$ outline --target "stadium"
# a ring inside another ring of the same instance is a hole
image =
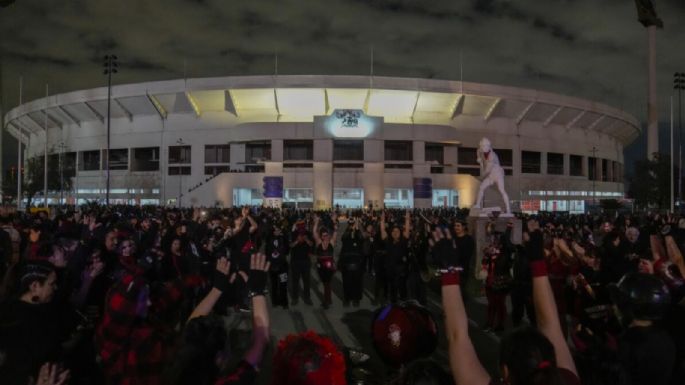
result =
[[[641,131],[638,120],[620,109],[569,96],[507,86],[427,79],[353,76],[242,76],[186,79],[112,86],[110,105],[110,203],[222,206],[273,204],[304,208],[348,207],[470,207],[474,202],[479,185],[476,149],[481,138],[489,137],[505,171],[506,185],[514,210],[584,212],[595,199],[623,198],[623,150]],[[107,187],[107,147],[108,87],[52,95],[20,105],[6,114],[6,129],[21,142],[22,161],[48,153],[52,162],[58,159],[61,167],[73,170],[65,176],[72,179],[71,192],[63,195],[67,204],[105,199]],[[485,206],[502,206],[494,190],[485,196]],[[49,191],[48,204],[59,202],[60,191]]]

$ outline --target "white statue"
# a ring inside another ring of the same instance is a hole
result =
[[[504,171],[500,164],[498,156],[492,149],[490,141],[486,138],[482,138],[477,152],[478,162],[481,168],[481,175],[482,179],[474,206],[474,208],[481,208],[484,193],[487,188],[496,183],[499,192],[504,202],[506,209],[505,213],[511,213],[509,199],[504,187]]]

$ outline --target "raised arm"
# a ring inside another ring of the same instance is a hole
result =
[[[531,270],[533,277],[533,301],[535,309],[538,328],[540,332],[548,338],[554,347],[558,367],[567,369],[577,375],[577,371],[567,343],[562,332],[561,325],[552,289],[547,274],[546,260],[544,260],[543,239],[539,224],[536,220],[530,220],[528,224],[530,239],[526,247],[526,252],[528,257],[531,262]]]
[[[209,292],[195,308],[189,317],[187,321],[189,321],[195,318],[208,315],[211,311],[223,293],[229,290],[230,284],[233,281],[229,278],[228,274],[230,270],[230,263],[226,258],[222,257],[217,260],[214,275],[213,287]]]
[[[252,344],[244,356],[244,360],[256,368],[259,366],[270,339],[270,320],[265,297],[267,280],[267,271],[269,270],[270,264],[264,254],[254,254],[251,258],[251,267],[247,277],[244,272],[240,273],[247,282],[249,290],[249,294],[252,298]]]
[[[257,222],[253,219],[251,215],[248,207],[243,207],[242,210],[242,215],[245,221],[246,219],[250,224],[249,233],[251,234],[258,230],[258,226]]]
[[[409,210],[406,210],[405,215],[404,227],[403,231],[403,235],[405,239],[409,239],[409,238],[411,234],[411,215]]]
[[[385,212],[383,211],[380,218],[380,229],[381,239],[384,240],[387,238],[386,226],[385,217]]]
[[[335,246],[336,244],[337,237],[338,221],[337,214],[333,213],[331,217],[333,227],[331,237],[331,244]]]
[[[319,234],[319,223],[320,219],[318,215],[315,215],[313,229],[313,237],[316,245],[317,245],[321,243],[321,240]]]
[[[442,283],[442,302],[445,315],[445,325],[449,348],[449,361],[453,377],[457,385],[487,385],[490,381],[490,377],[478,359],[473,345],[468,334],[468,321],[460,287],[460,273],[457,266],[458,260],[456,248],[452,239],[447,239],[442,230],[438,227],[433,234],[436,257],[444,272],[441,279]]]

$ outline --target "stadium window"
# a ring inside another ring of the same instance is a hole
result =
[[[271,159],[271,141],[254,141],[246,143],[245,148],[245,163],[252,164],[256,164],[260,161],[269,160]],[[253,172],[259,172],[258,170]],[[263,165],[261,168],[263,169]]]
[[[589,180],[598,180],[597,177],[597,158],[593,157],[589,157],[588,160],[588,176]]]
[[[313,160],[313,140],[284,140],[284,161],[312,160]]]
[[[439,143],[425,143],[425,162],[432,163],[440,165],[444,165],[444,145]]]
[[[609,181],[608,176],[609,178],[609,166],[608,168],[609,161],[606,159],[601,159],[601,180],[604,181]]]
[[[159,147],[146,147],[144,148],[133,148],[132,151],[133,153],[131,165],[131,171],[159,171]]]
[[[95,171],[100,170],[100,150],[93,150],[91,151],[85,151],[79,152],[79,171]]]
[[[521,173],[530,173],[539,174],[541,169],[541,152],[526,151],[522,151],[522,156]]]
[[[564,171],[564,155],[559,153],[547,153],[547,174],[556,175],[563,175]]]
[[[191,146],[187,145],[188,146],[169,146],[168,163],[173,164],[187,164],[191,163]]]
[[[621,182],[622,180],[621,169],[620,165],[621,166],[619,162],[612,162],[613,164],[613,181],[616,182]]]
[[[204,170],[204,174],[207,175],[217,175],[226,172],[230,172],[230,166],[205,166]]]
[[[461,166],[478,166],[477,155],[477,148],[461,147],[458,150],[458,164]]]
[[[569,160],[570,158],[570,176],[583,176],[583,157],[579,155],[570,155]]]
[[[334,144],[333,159],[335,161],[364,161],[364,144],[363,140],[335,140],[333,144]]]
[[[168,175],[190,175],[191,173],[191,167],[187,166],[170,166],[168,169]]]
[[[109,152],[110,170],[128,170],[128,149],[110,149]],[[107,150],[103,150],[103,169],[106,170],[107,168],[107,158],[105,155]]]
[[[510,176],[513,174],[513,151],[510,149],[495,149],[493,150],[497,155],[501,165],[505,172],[505,175]]]
[[[227,145],[205,145],[205,163],[230,163],[230,145],[226,144]]]
[[[384,151],[385,149],[384,157],[385,161],[413,161],[413,145],[411,141],[393,141],[389,140],[384,142]]]
[[[364,168],[364,167],[363,163],[334,163],[333,166],[334,169],[357,169]]]
[[[495,149],[493,150],[497,155],[499,159],[500,163],[500,164],[503,168],[512,167],[513,167],[513,153],[511,149]]]

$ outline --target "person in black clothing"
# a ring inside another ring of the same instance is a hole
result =
[[[376,228],[374,223],[366,225],[366,232],[364,235],[364,247],[368,256],[369,270],[374,278],[374,297],[372,301],[373,304],[381,303],[388,296],[387,289],[387,285],[386,272],[384,268],[385,249],[384,249],[380,235],[376,232]]]
[[[290,249],[290,256],[292,291],[292,304],[297,306],[300,296],[300,280],[302,283],[302,297],[305,304],[312,305],[310,293],[311,265],[310,255],[313,243],[304,226],[304,222],[296,222],[291,238]]]
[[[462,220],[456,220],[453,226],[454,234],[454,239],[456,246],[460,264],[464,270],[461,278],[462,280],[462,287],[468,288],[471,279],[474,275],[472,268],[474,258],[474,254],[476,246],[473,237],[466,232],[468,230],[466,222]],[[469,299],[468,290],[464,290],[463,296],[466,303]]]
[[[350,300],[355,307],[359,306],[362,297],[363,285],[364,261],[362,253],[363,239],[362,234],[359,228],[359,222],[354,218],[349,219],[347,227],[342,237],[342,245],[339,262],[339,266],[342,273],[342,277],[344,296],[343,306],[349,306]]]
[[[317,259],[317,272],[323,285],[323,295],[322,308],[327,309],[332,303],[332,294],[331,281],[336,269],[334,255],[334,247],[337,235],[337,217],[333,213],[333,231],[332,235],[327,229],[322,229],[319,235],[319,216],[315,217],[314,226],[315,252]]]
[[[63,308],[52,300],[57,288],[57,274],[54,266],[46,261],[31,261],[17,267],[14,285],[16,292],[11,295],[9,300],[3,303],[0,309],[0,354],[5,357],[0,364],[0,378],[3,384],[11,385],[16,384],[26,385],[44,363],[57,361],[63,358],[63,344],[68,338],[72,328]]]
[[[424,232],[415,231],[412,235],[408,244],[407,269],[407,276],[406,285],[408,298],[416,300],[422,305],[426,306],[427,302],[427,295],[426,286],[420,272],[427,270],[427,266],[426,255],[428,247],[428,241]]]
[[[396,225],[391,228],[390,238],[386,231],[385,212],[381,216],[381,220],[380,227],[381,237],[385,244],[386,253],[384,263],[388,288],[388,299],[393,303],[397,302],[398,296],[402,290],[399,288],[404,284],[404,280],[406,273],[406,266],[408,251],[408,240],[411,234],[411,218],[408,210],[405,215],[404,230],[402,230]]]
[[[249,207],[243,207],[241,210],[241,216],[235,219],[231,245],[233,246],[231,253],[232,270],[245,272],[249,270],[250,258],[250,254],[253,250],[255,245],[252,239],[251,235],[258,230],[258,225],[255,220],[251,217]],[[242,311],[249,312],[249,301],[246,283],[241,279],[236,279],[236,291],[238,300],[238,308]]]
[[[618,284],[609,287],[612,299],[618,310],[618,316],[627,328],[624,333],[620,336],[618,356],[622,365],[629,375],[632,384],[669,385],[674,370],[676,353],[674,343],[672,339],[659,323],[663,318],[671,304],[671,300],[669,290],[661,280],[652,275],[641,273],[630,273],[623,277]]]
[[[266,237],[265,246],[265,253],[271,265],[269,272],[269,276],[271,281],[271,288],[272,304],[275,306],[281,306],[286,310],[288,307],[288,264],[287,260],[288,248],[288,243],[280,227],[274,226],[271,233]]]
[[[511,289],[511,300],[512,306],[511,315],[514,328],[521,326],[524,313],[528,319],[531,326],[536,327],[535,313],[532,298],[532,281],[531,272],[529,266],[530,261],[527,256],[523,245],[515,245],[512,264],[513,277]],[[529,234],[525,229],[522,235],[524,245],[529,241]]]

